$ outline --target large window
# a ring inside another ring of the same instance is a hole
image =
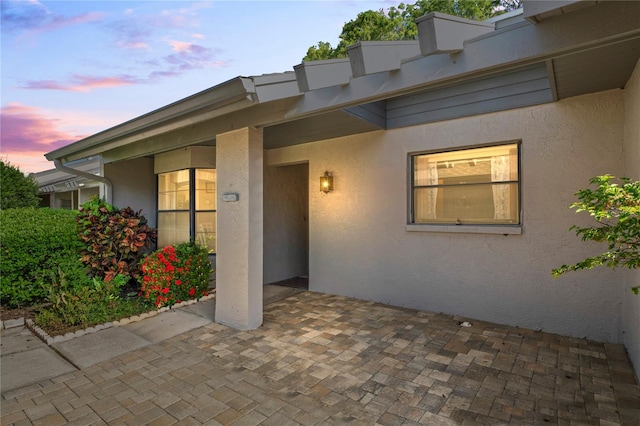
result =
[[[208,247],[211,253],[216,251],[216,169],[188,169],[158,174],[158,247],[194,240]]]
[[[493,225],[516,225],[520,223],[519,168],[519,143],[508,144],[452,151],[420,153],[410,155],[411,171],[411,207],[410,222],[417,224]]]

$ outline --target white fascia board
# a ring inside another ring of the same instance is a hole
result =
[[[368,75],[352,79],[349,85],[329,87],[308,92],[291,108],[286,117],[291,119],[402,95],[415,90],[423,90],[542,61],[553,57],[640,37],[640,26],[637,18],[640,14],[640,2],[604,2],[592,7],[583,9],[574,13],[563,15],[563,19],[550,20],[543,26],[524,21],[467,41],[462,51],[455,54],[439,54],[426,56],[404,62],[399,70]]]
[[[220,114],[243,108],[255,103],[255,87],[251,78],[238,77],[198,93],[126,122],[56,150],[50,152],[44,155],[48,160],[61,159],[73,160],[83,157],[82,151],[101,145],[105,145],[112,141],[116,141],[116,146],[122,143],[122,138],[126,138],[128,143],[140,138],[144,138],[168,131],[175,128],[193,123],[198,118],[193,116],[199,111],[204,110],[208,111],[203,118],[208,119],[216,111]]]

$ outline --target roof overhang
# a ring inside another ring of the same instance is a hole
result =
[[[257,94],[253,80],[249,78],[239,77],[233,79],[124,123],[88,137],[44,155],[48,160],[63,159],[67,162],[95,154],[140,140],[151,137],[202,121],[208,120],[219,116],[251,106],[257,102]]]
[[[633,68],[627,65],[635,57],[637,62],[640,40],[640,2],[623,2],[603,2],[576,10],[571,13],[552,17],[539,24],[534,24],[524,20],[465,41],[462,51],[450,54],[433,54],[405,60],[397,70],[366,75],[351,79],[349,84],[326,87],[305,93],[288,114],[286,118],[299,118],[370,102],[378,101],[418,91],[447,86],[472,79],[501,73],[524,66],[555,60],[569,59],[574,55],[583,55],[580,67],[586,67],[585,58],[594,65],[601,63],[599,56],[587,54],[601,48],[625,45],[627,53],[621,52],[613,58],[625,67],[623,74],[630,75]],[[555,86],[563,85],[571,81],[554,81]],[[583,87],[582,93],[590,93],[591,87]],[[618,64],[609,62],[607,67],[615,68]]]
[[[503,76],[527,75],[531,68],[548,80],[547,84],[520,83],[547,90],[551,95],[528,100],[513,107],[551,101],[582,94],[622,87],[628,79],[640,55],[640,2],[542,2],[525,0],[525,13],[518,11],[480,23],[436,13],[420,19],[418,42],[360,42],[348,49],[349,59],[305,62],[295,67],[295,71],[254,77],[238,77],[172,104],[47,154],[46,158],[68,161],[100,154],[105,163],[154,154],[186,146],[215,144],[215,135],[248,126],[264,128],[264,142],[266,149],[381,129],[389,128],[388,105],[418,93],[423,98],[448,95],[449,89],[460,96],[471,95],[460,92],[488,85],[500,86]],[[470,113],[483,113],[481,108]]]

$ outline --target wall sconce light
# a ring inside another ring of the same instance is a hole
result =
[[[323,176],[320,177],[320,191],[324,192],[325,194],[329,192],[333,191],[334,187],[333,186],[333,176],[327,171],[325,171]]]

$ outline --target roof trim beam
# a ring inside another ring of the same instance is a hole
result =
[[[353,79],[349,85],[329,87],[306,93],[288,113],[286,118],[296,118],[383,99],[404,94],[417,89],[438,87],[474,76],[481,76],[547,60],[557,56],[640,37],[640,29],[637,18],[640,14],[640,2],[617,2],[613,4],[605,2],[566,15],[562,20],[549,20],[544,23],[544,29],[527,22],[512,25],[466,42],[463,51],[455,54],[431,55],[404,62],[400,70],[369,75]],[[574,30],[582,27],[581,31]]]
[[[553,101],[558,101],[559,99],[557,91],[557,89],[555,73],[553,65],[553,59],[550,59],[545,62],[545,64],[549,80],[551,93],[552,93],[552,97]]]
[[[133,142],[125,141],[110,149],[101,153],[104,163],[109,163],[152,155],[163,152],[188,146],[202,144],[213,144],[218,134],[249,126],[258,127],[284,121],[284,115],[291,105],[288,101],[282,100],[267,104],[259,104],[247,109],[229,114],[222,120],[199,121],[190,126],[166,132]],[[99,146],[93,150],[100,150]]]

